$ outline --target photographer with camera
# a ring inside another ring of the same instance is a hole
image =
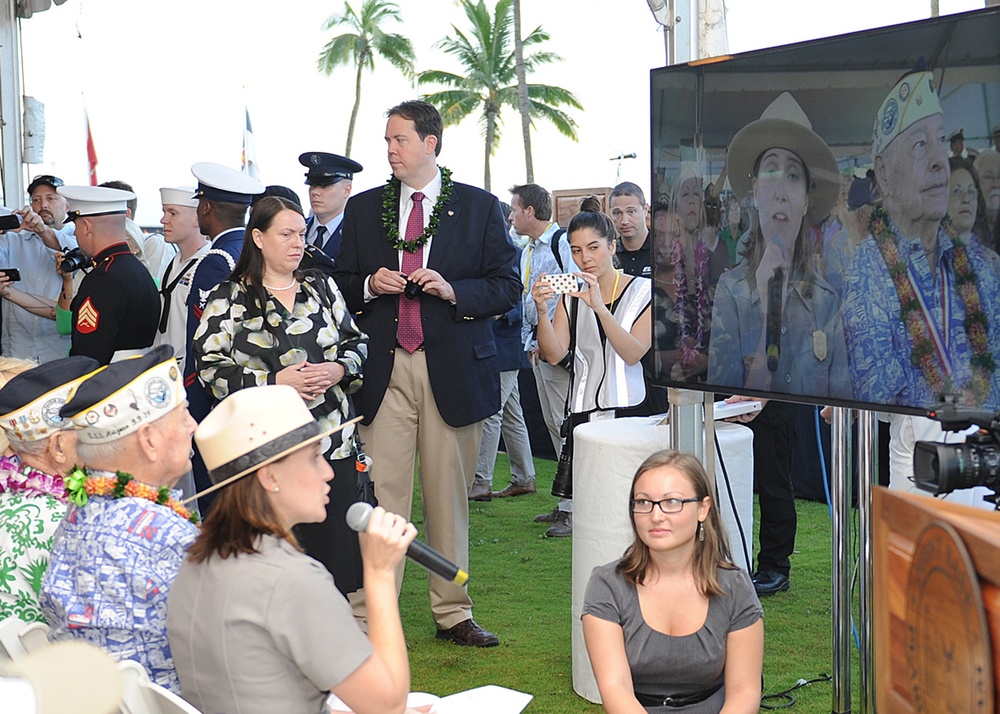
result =
[[[67,202],[56,190],[64,183],[57,176],[43,175],[35,178],[28,187],[31,204],[21,209],[10,213],[0,235],[0,295],[3,299],[2,312],[2,347],[4,356],[31,359],[41,363],[67,356],[70,346],[69,337],[60,334],[54,321],[55,302],[63,286],[63,280],[56,270],[53,259],[59,250],[77,248],[73,225],[65,225]]]
[[[72,301],[72,330],[70,354],[89,356],[103,365],[145,352],[152,344],[160,313],[160,300],[154,282],[145,266],[132,254],[126,241],[125,223],[126,205],[135,195],[129,192],[111,188],[84,186],[63,186],[58,192],[68,200],[70,209],[69,219],[75,222],[78,239],[83,255],[88,257],[93,266],[80,283],[79,289]],[[67,259],[72,261],[68,253],[61,262],[62,272],[68,272]]]
[[[567,459],[572,453],[573,428],[582,423],[605,418],[651,414],[646,404],[646,389],[641,360],[651,345],[651,279],[626,275],[615,266],[617,233],[610,219],[603,213],[595,200],[586,200],[569,224],[568,239],[578,271],[573,274],[579,282],[576,290],[565,291],[560,285],[564,276],[539,276],[531,291],[538,313],[537,337],[541,357],[554,366],[561,363],[568,353],[572,361],[566,432],[567,441],[553,487],[553,496],[572,498],[572,475]],[[556,306],[554,319],[549,320],[548,303],[557,296],[556,287],[563,293]]]

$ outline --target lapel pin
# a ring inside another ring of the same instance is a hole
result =
[[[449,216],[453,216],[454,215],[454,211],[450,210],[449,209],[448,214]]]

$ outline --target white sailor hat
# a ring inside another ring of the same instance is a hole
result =
[[[221,202],[245,205],[251,205],[252,196],[263,193],[265,188],[257,179],[225,166],[208,162],[198,162],[191,167],[192,174],[199,181],[193,197],[197,200],[202,198]]]
[[[198,203],[198,199],[194,197],[195,189],[189,186],[182,186],[178,187],[162,187],[159,189],[161,196],[161,205],[177,205],[197,208]]]
[[[81,217],[126,214],[128,201],[136,200],[136,196],[133,192],[111,188],[96,186],[65,185],[57,188],[57,192],[68,200],[68,220],[73,221]]]
[[[80,442],[90,444],[101,444],[116,441],[138,430],[142,424],[154,422],[185,402],[186,393],[172,347],[168,345],[160,345],[145,355],[112,363],[92,373],[78,385],[74,393],[60,411],[60,416],[73,422]]]

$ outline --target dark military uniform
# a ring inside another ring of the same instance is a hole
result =
[[[123,242],[106,248],[93,258],[94,268],[83,280],[72,304],[72,317],[73,323],[70,356],[83,355],[95,359],[102,365],[108,365],[116,351],[146,349],[152,345],[158,324],[160,309],[160,298],[149,271],[130,251],[127,244]]]

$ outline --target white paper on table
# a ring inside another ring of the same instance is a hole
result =
[[[435,695],[423,692],[412,692],[407,695],[407,708],[414,708],[440,702],[441,698]],[[352,710],[336,695],[330,692],[325,703],[326,711],[330,714],[351,714]]]
[[[432,709],[432,714],[467,714],[471,712],[478,714],[520,714],[532,699],[533,695],[494,685],[484,686],[460,692],[441,698]]]

